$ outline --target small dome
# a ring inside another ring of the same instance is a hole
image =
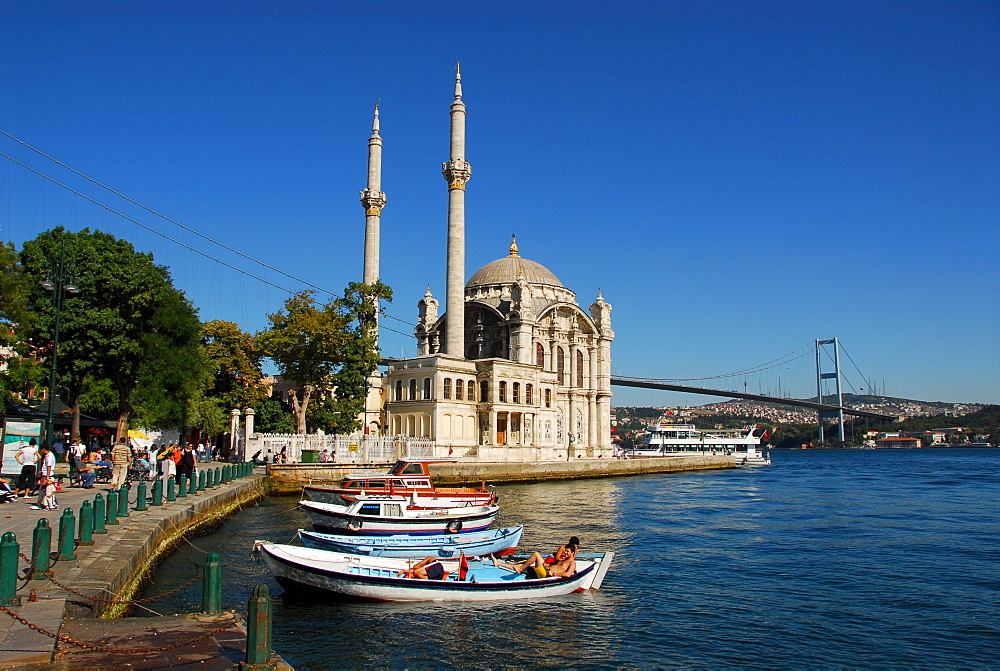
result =
[[[562,283],[552,272],[542,265],[536,262],[519,256],[516,240],[511,243],[509,256],[489,262],[474,273],[466,285],[466,288],[483,285],[500,284],[514,284],[521,276],[527,283],[549,285],[563,287]]]

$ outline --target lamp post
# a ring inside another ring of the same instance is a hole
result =
[[[79,288],[73,283],[70,275],[65,268],[65,255],[66,239],[63,235],[58,265],[54,265],[49,277],[40,283],[43,289],[53,294],[53,305],[55,312],[55,317],[51,363],[48,391],[49,401],[46,428],[46,444],[51,448],[53,443],[54,425],[54,406],[59,339],[63,302],[66,293],[74,295],[79,293]]]

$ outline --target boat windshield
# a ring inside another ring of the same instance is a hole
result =
[[[388,475],[400,475],[411,474],[420,475],[424,474],[423,465],[417,462],[410,462],[403,460],[399,460],[394,465]]]

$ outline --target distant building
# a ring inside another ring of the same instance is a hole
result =
[[[920,448],[923,446],[920,438],[914,437],[886,437],[875,440],[876,448],[890,448],[901,449]]]

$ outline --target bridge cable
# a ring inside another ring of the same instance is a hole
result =
[[[214,239],[180,222],[141,203],[89,176],[7,132],[0,128],[0,134],[5,136],[86,180],[104,189],[126,201],[191,233],[223,248],[237,255],[312,288],[335,297],[336,293],[280,269]],[[290,294],[294,292],[249,273],[176,240],[117,211],[96,201],[13,158],[0,152],[0,155],[63,188],[135,224],[168,240],[237,271]],[[412,326],[417,325],[384,312],[384,316]]]
[[[813,346],[813,342],[807,344],[787,354],[760,365],[745,369],[729,374],[695,378],[652,378],[633,376],[615,375],[620,378],[639,381],[662,382],[682,382],[701,381],[737,377],[769,370],[802,358],[810,354],[810,352],[806,351],[792,358],[787,358],[805,349]]]

